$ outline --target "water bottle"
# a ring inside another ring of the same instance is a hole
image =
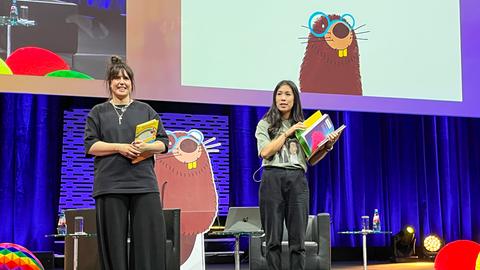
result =
[[[18,21],[18,10],[16,0],[12,0],[12,3],[10,9],[10,22],[12,25],[16,25]]]
[[[67,231],[67,227],[65,214],[63,210],[59,213],[59,215],[57,227],[57,234],[62,235],[66,235]]]
[[[374,232],[378,232],[381,231],[380,219],[378,211],[378,209],[376,209],[374,210],[373,223],[373,230]]]

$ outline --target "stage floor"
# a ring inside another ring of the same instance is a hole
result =
[[[408,269],[417,270],[434,270],[434,266],[433,262],[427,262],[405,263],[397,263],[373,262],[369,262],[368,267],[369,270],[397,269],[401,269],[410,270]],[[332,269],[335,270],[339,269],[344,270],[359,270],[363,269],[362,262],[350,262],[346,263],[332,263]]]
[[[433,262],[402,263],[397,263],[373,262],[369,262],[368,267],[369,270],[384,270],[388,269],[409,270],[434,270],[434,266]],[[362,262],[358,261],[359,262],[332,262],[332,270],[363,270]],[[229,270],[234,269],[234,264],[206,264],[206,270]],[[241,270],[248,270],[248,264],[241,264]]]
[[[368,266],[368,270],[390,270],[394,269],[403,270],[434,270],[434,264],[431,262],[404,263],[394,263],[396,264],[381,262],[369,262]],[[332,270],[363,270],[362,262],[358,261],[359,262],[332,262]],[[234,264],[206,264],[206,270],[234,270]],[[241,263],[241,270],[249,270],[248,263]],[[63,270],[63,268],[55,268],[55,270]]]

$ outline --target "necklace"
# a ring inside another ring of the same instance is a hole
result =
[[[123,116],[127,109],[133,101],[134,100],[130,100],[130,102],[124,106],[121,107],[116,105],[111,101],[110,102],[114,108],[114,110],[116,113],[118,117],[118,121],[120,126],[122,123]],[[120,110],[121,112],[120,114],[117,110]]]

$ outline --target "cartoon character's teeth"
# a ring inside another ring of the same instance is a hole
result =
[[[187,167],[189,170],[194,169],[198,168],[197,167],[197,162],[195,161],[193,162],[191,162],[187,163]]]
[[[347,51],[348,49],[346,48],[342,50],[338,50],[338,55],[340,58],[345,57],[347,57]]]

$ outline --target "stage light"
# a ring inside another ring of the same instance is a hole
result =
[[[393,262],[409,262],[418,260],[418,256],[416,256],[415,247],[416,240],[414,227],[410,226],[405,226],[401,231],[393,236],[392,246],[393,248]]]
[[[430,234],[425,237],[425,238],[423,242],[423,246],[424,254],[428,257],[434,259],[437,254],[444,244],[443,240],[437,235],[435,234]]]

